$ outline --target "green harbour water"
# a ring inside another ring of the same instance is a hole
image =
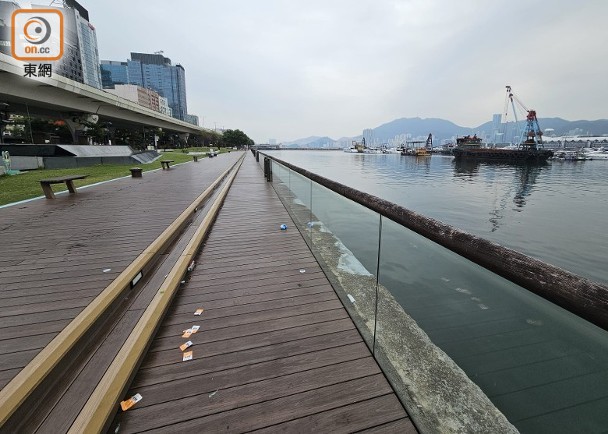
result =
[[[544,165],[525,166],[479,162],[457,162],[450,156],[435,155],[424,158],[394,154],[351,154],[338,151],[285,151],[268,152],[273,156],[343,184],[390,201],[421,214],[435,219],[601,283],[608,284],[608,232],[606,228],[608,212],[608,161],[552,161]]]
[[[311,228],[302,233],[310,238],[314,253],[316,231],[329,232],[337,239],[336,248],[341,254],[338,264],[354,276],[376,276],[379,283],[428,336],[430,340],[453,360],[519,431],[533,433],[606,432],[608,414],[600,409],[608,405],[608,332],[420,236],[284,168],[278,166],[273,169],[274,183],[291,191],[290,203],[311,209],[303,215]],[[272,156],[348,186],[374,195],[601,283],[607,284],[608,233],[603,229],[608,209],[608,161],[556,162],[533,166],[477,163],[456,163],[450,156],[414,157],[397,155],[350,154],[339,151],[290,151],[269,151]],[[366,324],[377,322],[375,342],[383,342],[383,333],[389,330],[398,333],[392,317],[383,313],[384,302],[379,299],[377,313],[363,319]],[[368,288],[367,299],[374,299],[374,288]]]

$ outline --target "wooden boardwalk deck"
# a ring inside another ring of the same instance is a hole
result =
[[[127,397],[139,392],[143,398],[134,408],[117,416],[121,433],[146,431],[241,432],[256,430],[263,432],[350,432],[368,430],[372,432],[416,432],[412,424],[321,270],[272,189],[265,181],[250,154],[245,161],[221,211],[188,282],[177,296],[134,380]],[[184,362],[179,346],[188,340],[192,341],[193,360]],[[200,324],[200,330],[187,339],[181,337],[183,330]],[[192,315],[198,307],[206,309],[200,317]],[[286,232],[278,229],[283,222],[290,226]]]
[[[126,178],[89,188],[80,188],[77,195],[58,195],[56,200],[40,199],[0,210],[0,388],[2,388],[28,363],[115,278],[216,178],[239,157],[234,153],[215,159],[206,159],[203,165],[186,164],[174,170],[145,173],[143,178]]]
[[[414,432],[414,428],[319,267],[270,186],[265,181],[252,156],[248,155],[192,274],[175,301],[131,387],[145,398],[132,409],[117,416],[121,433],[148,430],[170,432],[189,427],[207,431],[294,430],[400,432]],[[187,164],[172,170],[145,174],[143,179],[126,178],[80,191],[77,196],[59,195],[55,201],[38,200],[0,210],[0,234],[3,252],[0,257],[0,389],[4,387],[153,240],[221,173],[239,157],[234,153],[197,164]],[[24,432],[65,432],[83,403],[71,399],[80,393],[84,400],[95,384],[74,384],[51,416],[35,416]],[[182,330],[197,322],[202,329],[192,336],[194,357],[189,363],[181,361]],[[136,300],[124,317],[132,323],[141,312],[142,305]],[[90,382],[96,362],[84,369],[77,381]],[[199,306],[206,308],[201,318],[192,314]],[[292,226],[285,232],[279,230],[281,222]]]

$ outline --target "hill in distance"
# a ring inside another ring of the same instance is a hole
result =
[[[436,118],[417,118],[399,118],[372,129],[372,138],[374,142],[386,143],[400,135],[407,134],[414,138],[426,138],[429,133],[433,134],[434,142],[438,144],[445,140],[451,140],[456,136],[471,134],[476,134],[481,137],[490,137],[493,133],[493,125],[491,121],[474,128],[463,127],[447,120]],[[591,121],[585,120],[570,121],[559,118],[540,118],[539,123],[541,130],[553,129],[553,136],[571,135],[573,131],[580,135],[587,135],[600,136],[608,133],[608,120],[604,119]],[[352,140],[361,140],[362,135],[346,137],[334,140],[329,137],[314,136],[289,142],[283,143],[283,147],[302,147],[309,148],[340,147],[349,146]]]

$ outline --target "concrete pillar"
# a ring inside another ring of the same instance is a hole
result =
[[[80,138],[87,129],[86,123],[91,123],[96,124],[99,118],[98,115],[94,114],[78,113],[79,114],[65,115],[63,118],[66,124],[72,135],[73,144],[80,144],[79,141]]]
[[[187,146],[188,140],[190,133],[179,133],[179,135],[178,135],[181,142],[183,142],[183,146]]]

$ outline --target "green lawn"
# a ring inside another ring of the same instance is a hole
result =
[[[99,165],[70,169],[45,169],[23,172],[17,175],[8,175],[0,176],[0,205],[5,205],[10,203],[43,195],[39,180],[43,179],[75,174],[84,174],[89,175],[85,180],[78,180],[73,183],[77,186],[81,186],[130,175],[129,169],[135,166],[140,167],[145,171],[153,170],[160,168],[160,159],[169,159],[174,160],[174,164],[183,162],[192,161],[192,157],[185,153],[179,152],[162,152],[161,158],[152,163],[136,165],[137,164],[121,165]],[[67,189],[64,183],[52,185],[55,192]]]

